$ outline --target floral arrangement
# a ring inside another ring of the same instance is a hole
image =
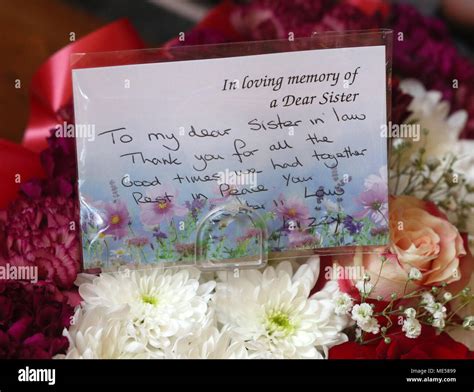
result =
[[[176,40],[168,45],[209,43],[289,37],[288,33],[306,37],[314,31],[343,30],[389,27],[395,30],[392,123],[420,129],[418,140],[396,136],[390,140],[389,178],[384,170],[366,180],[367,193],[359,198],[365,212],[359,216],[346,216],[341,225],[350,235],[361,235],[364,219],[380,219],[388,209],[391,247],[367,254],[360,249],[351,254],[303,258],[268,265],[264,270],[245,270],[235,277],[232,273],[202,274],[193,268],[124,270],[115,274],[81,275],[74,146],[74,139],[51,136],[39,158],[45,175],[21,182],[21,192],[0,210],[0,266],[37,267],[38,282],[2,281],[0,285],[0,357],[5,358],[385,358],[474,358],[474,260],[470,251],[469,234],[474,236],[474,65],[458,53],[442,21],[424,17],[410,6],[392,5],[383,1],[258,0],[242,5],[227,1],[187,34],[184,42]],[[388,182],[391,196],[387,206],[373,198]],[[122,213],[120,222],[127,222],[126,208],[109,206],[111,216]],[[127,250],[139,258],[140,248],[148,244],[131,241]],[[126,236],[126,227],[116,224],[113,235]],[[38,176],[37,161],[24,152],[24,161],[31,161]],[[55,114],[71,122],[66,109]],[[188,205],[190,213],[202,206]],[[305,238],[289,239],[304,244]],[[276,214],[285,215],[283,206]],[[336,204],[331,211],[338,213]]]

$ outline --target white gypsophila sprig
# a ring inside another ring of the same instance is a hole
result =
[[[404,312],[407,318],[415,318],[417,313],[415,309],[413,308],[408,308],[404,310]]]
[[[311,291],[316,281],[319,271],[319,258],[315,257],[299,267],[295,274],[290,262],[281,262],[276,267],[270,266],[263,271],[253,270],[242,271],[239,278],[233,278],[225,274],[220,274],[221,281],[217,285],[215,297],[216,313],[220,323],[226,325],[236,338],[243,342],[252,358],[326,358],[328,349],[347,340],[347,336],[341,332],[347,325],[349,318],[335,314],[334,298],[339,294],[337,282],[330,282],[320,291],[310,296]]]
[[[447,308],[441,303],[436,301],[435,297],[431,293],[427,292],[423,292],[421,295],[420,305],[431,315],[430,320],[432,326],[439,329],[443,329],[446,325],[447,312]]]
[[[447,311],[446,307],[442,306],[436,311],[432,314],[433,321],[432,322],[433,327],[440,329],[443,329],[446,325]]]
[[[402,328],[402,331],[405,332],[406,337],[414,339],[420,336],[422,327],[421,328],[421,323],[415,318],[408,317],[408,318],[404,320]]]
[[[351,315],[353,320],[355,321],[357,325],[362,331],[374,334],[378,333],[380,329],[380,326],[376,318],[373,317],[373,309],[371,305],[367,303],[363,303],[361,304],[356,304],[352,309]]]
[[[134,353],[140,353],[139,357],[148,357],[159,358],[168,356],[170,350],[177,339],[187,335],[204,324],[209,316],[208,304],[216,282],[211,281],[204,284],[199,283],[199,271],[194,269],[166,270],[159,268],[132,271],[115,274],[103,274],[98,277],[86,277],[86,282],[80,285],[79,292],[84,301],[82,307],[87,317],[99,308],[108,312],[113,312],[118,309],[122,309],[122,318],[115,328],[119,328],[123,336],[119,339],[125,339],[125,344],[132,347]],[[75,339],[69,350],[80,349],[80,341]],[[80,331],[86,331],[80,319],[74,327]]]
[[[335,303],[335,313],[338,315],[347,315],[351,311],[353,304],[353,299],[346,293],[339,293],[336,297],[334,301]]]
[[[421,305],[425,306],[430,306],[434,304],[435,303],[435,299],[433,295],[431,293],[427,292],[423,292],[421,295]]]
[[[451,301],[453,297],[452,293],[448,292],[445,292],[443,295],[443,299],[446,303],[447,302]]]
[[[464,318],[463,323],[462,325],[464,329],[471,331],[474,331],[474,316],[468,316]]]
[[[372,283],[369,282],[365,279],[357,281],[355,285],[361,295],[361,296],[365,297],[369,296],[372,291],[374,287]]]
[[[410,269],[409,274],[409,279],[412,280],[419,280],[422,278],[422,274],[420,270],[414,267]]]
[[[424,293],[422,297],[422,301],[421,303],[426,311],[428,311],[431,315],[431,322],[432,326],[439,329],[443,329],[445,326],[445,322],[447,315],[447,308],[441,303],[436,301],[432,295]]]

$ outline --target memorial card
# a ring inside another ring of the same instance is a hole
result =
[[[199,245],[212,260],[237,260],[263,251],[274,254],[352,246],[387,245],[388,235],[387,142],[383,134],[387,119],[386,47],[381,45],[294,51],[192,60],[74,69],[73,80],[84,268],[109,269],[128,264],[193,263]],[[243,220],[231,213],[237,208],[245,212]],[[231,211],[214,217],[213,211]]]

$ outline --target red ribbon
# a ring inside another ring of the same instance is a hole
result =
[[[33,178],[44,177],[44,171],[40,163],[40,158],[38,154],[12,142],[0,139],[0,155],[2,159],[2,163],[0,166],[0,181],[1,185],[0,200],[0,209],[6,208],[11,201],[18,197],[18,192],[20,188],[21,184]]]
[[[28,125],[23,138],[23,145],[33,151],[39,152],[48,146],[46,139],[49,135],[49,131],[58,124],[70,119],[72,100],[72,93],[70,59],[71,54],[78,53],[127,50],[144,48],[144,43],[128,20],[123,19],[109,24],[77,41],[72,43],[58,51],[45,62],[33,76],[30,93],[30,115]]]

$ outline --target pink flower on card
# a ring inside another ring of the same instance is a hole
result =
[[[363,208],[353,216],[358,219],[368,217],[375,223],[383,223],[387,220],[388,208],[388,194],[387,185],[379,182],[373,182],[370,188],[365,189],[356,200]]]
[[[157,226],[164,222],[170,222],[174,216],[183,216],[188,212],[188,208],[178,205],[177,202],[178,192],[171,188],[161,187],[159,191],[151,192],[147,195],[150,201],[150,202],[141,205],[141,210],[140,217],[143,224],[149,226]]]
[[[274,209],[274,210],[278,217],[286,221],[290,221],[303,222],[308,219],[309,213],[309,209],[302,200],[296,197],[292,197],[286,200],[283,195],[280,195],[277,202],[278,204]]]
[[[105,235],[111,235],[119,239],[125,237],[128,233],[128,226],[130,223],[130,218],[129,213],[127,207],[125,203],[121,201],[118,201],[110,203],[101,203],[99,208],[101,211],[102,216],[104,220],[103,224],[101,225],[104,229],[101,233]]]

